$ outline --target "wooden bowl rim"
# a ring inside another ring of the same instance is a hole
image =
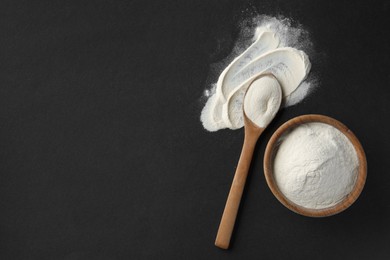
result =
[[[364,150],[360,142],[350,129],[349,129],[343,124],[337,120],[327,116],[315,114],[310,114],[306,115],[303,115],[293,118],[286,122],[277,129],[270,139],[266,147],[263,164],[266,181],[271,191],[280,202],[286,207],[294,212],[305,216],[314,217],[324,217],[334,215],[343,211],[353,204],[362,192],[367,176],[367,162]],[[340,202],[334,206],[322,209],[311,209],[300,206],[287,199],[279,190],[273,178],[273,169],[272,165],[274,154],[274,149],[280,137],[288,130],[296,127],[302,124],[309,123],[311,122],[316,122],[328,124],[338,129],[349,139],[356,150],[359,162],[359,167],[357,179],[354,187],[350,193]]]

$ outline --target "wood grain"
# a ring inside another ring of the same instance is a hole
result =
[[[288,121],[278,128],[276,132],[272,136],[267,145],[264,158],[264,172],[267,183],[272,192],[275,196],[284,206],[297,213],[305,216],[314,217],[324,217],[333,215],[341,212],[346,209],[354,203],[361,193],[365,183],[367,175],[367,163],[365,154],[362,146],[357,138],[350,129],[340,122],[332,118],[321,115],[309,114],[311,115],[305,115],[294,118]],[[279,190],[273,177],[273,160],[275,155],[277,142],[284,133],[302,124],[309,123],[311,122],[318,122],[328,124],[333,126],[339,130],[349,139],[356,150],[359,162],[359,166],[357,179],[354,188],[346,198],[339,203],[331,207],[322,209],[311,209],[300,206],[287,199]]]

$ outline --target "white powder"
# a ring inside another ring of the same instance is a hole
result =
[[[342,200],[350,193],[354,186],[357,178],[358,170],[358,159],[357,154],[352,144],[346,136],[333,126],[321,123],[306,123],[295,128],[281,138],[279,146],[274,159],[274,177],[279,190],[291,201],[303,207],[315,209],[321,209],[333,206]]]
[[[211,131],[215,131],[225,128],[236,129],[240,128],[244,125],[243,118],[243,101],[245,92],[253,80],[264,74],[273,74],[277,79],[280,85],[285,105],[292,105],[301,101],[308,93],[313,84],[304,84],[300,91],[296,90],[305,79],[309,72],[311,65],[307,56],[303,51],[286,46],[300,47],[308,45],[307,37],[302,37],[307,34],[303,29],[292,27],[289,19],[278,19],[266,16],[259,16],[251,22],[256,25],[253,38],[254,42],[244,51],[231,62],[222,72],[213,88],[204,94],[209,98],[201,114],[201,120],[205,129]],[[239,43],[233,51],[238,53],[238,47]],[[259,100],[262,98],[255,98],[252,100]],[[260,91],[255,93],[261,95]]]
[[[248,90],[244,99],[244,109],[245,113],[250,120],[258,126],[263,128],[267,126],[272,120],[278,111],[281,103],[282,97],[282,93],[279,82],[273,77],[269,76],[263,76],[253,82],[250,86]]]

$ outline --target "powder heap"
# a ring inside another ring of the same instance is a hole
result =
[[[279,20],[275,18],[262,16],[259,23],[253,33],[253,43],[248,47],[229,64],[222,72],[219,77],[214,89],[205,92],[209,96],[201,115],[201,120],[205,129],[209,131],[215,131],[225,128],[236,129],[240,128],[244,125],[243,114],[243,101],[245,93],[252,81],[262,75],[269,74],[275,76],[280,85],[285,105],[291,105],[301,101],[308,92],[311,84],[304,84],[300,91],[297,90],[298,86],[304,81],[310,70],[311,64],[305,52],[289,46],[299,47],[303,46],[302,41],[300,36],[304,33],[302,29],[292,27],[287,19]],[[253,20],[254,23],[259,20]]]
[[[281,137],[279,145],[275,155],[273,171],[276,183],[280,191],[291,201],[306,208],[317,209],[321,209],[333,206],[340,202],[350,193],[354,186],[358,175],[358,159],[356,151],[350,141],[344,134],[334,127],[323,123],[306,123],[295,128]]]

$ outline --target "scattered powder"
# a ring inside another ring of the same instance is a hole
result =
[[[222,72],[219,77],[217,83],[213,85],[211,89],[205,91],[205,95],[208,99],[201,114],[201,120],[205,129],[209,131],[215,131],[225,128],[236,129],[240,128],[244,125],[243,118],[243,103],[245,93],[253,80],[264,74],[273,74],[279,82],[282,92],[283,102],[284,106],[290,106],[302,101],[312,88],[314,84],[310,82],[304,82],[310,70],[311,65],[305,52],[298,48],[310,51],[311,45],[307,32],[299,26],[295,27],[291,26],[291,20],[285,18],[281,19],[267,16],[257,16],[250,22],[251,26],[242,26],[242,35],[247,36],[239,38],[231,54],[239,55],[231,61]],[[248,36],[249,33],[253,35],[252,45],[243,48],[242,44]],[[261,100],[261,98],[253,98],[253,100]],[[255,93],[261,95],[260,91]]]
[[[244,99],[244,110],[247,117],[254,123],[258,126],[262,128],[266,127],[272,120],[278,111],[281,103],[282,97],[282,93],[280,85],[278,81],[274,77],[270,76],[263,76],[251,83],[249,88]]]
[[[342,200],[350,193],[354,186],[357,178],[358,170],[358,158],[355,150],[352,144],[346,136],[333,126],[321,123],[306,123],[295,128],[291,131],[283,136],[279,141],[279,146],[276,152],[274,162],[274,175],[276,183],[280,191],[291,201],[303,207],[315,209],[321,209],[333,206]]]
[[[286,98],[284,106],[287,107],[292,106],[300,102],[311,92],[313,88],[313,83],[314,85],[316,81],[312,80],[314,81],[306,81],[302,82],[298,88]]]

